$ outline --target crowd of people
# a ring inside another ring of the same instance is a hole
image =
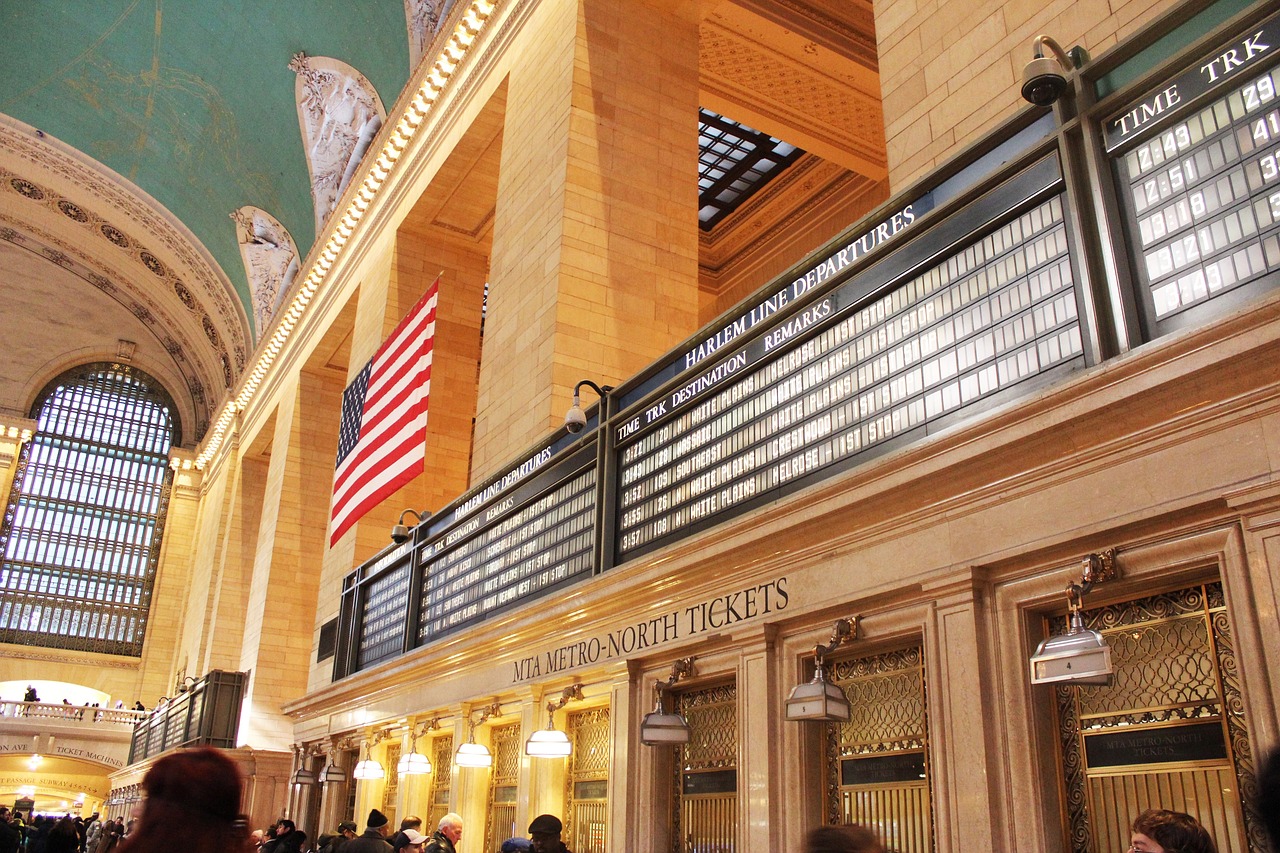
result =
[[[0,805],[0,853],[111,853],[132,828],[133,821],[126,822],[122,819],[101,819],[96,812],[86,817],[67,815],[62,816],[24,815],[19,811],[10,811],[9,807]]]
[[[157,760],[141,782],[145,798],[136,820],[87,818],[35,816],[28,824],[23,815],[0,804],[0,853],[166,853],[180,846],[187,853],[385,853],[455,853],[463,833],[463,819],[456,813],[445,814],[429,837],[422,833],[422,819],[412,815],[401,820],[399,832],[392,833],[387,817],[375,808],[368,814],[365,831],[358,835],[355,821],[340,822],[336,832],[321,835],[311,847],[307,835],[290,820],[280,819],[267,830],[248,831],[249,820],[241,811],[242,783],[237,765],[217,749],[201,748],[173,753]],[[1155,808],[1142,811],[1132,823],[1128,853],[1217,853],[1215,842],[1197,818],[1184,812]],[[805,835],[803,853],[889,853],[880,839],[866,826],[819,826]],[[1277,748],[1262,765],[1255,808],[1276,848],[1280,850],[1280,752]],[[563,824],[555,815],[541,814],[528,827],[528,838],[508,838],[497,853],[571,853],[562,840]]]

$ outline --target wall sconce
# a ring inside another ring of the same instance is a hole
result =
[[[353,771],[353,778],[357,780],[369,780],[385,778],[385,770],[381,764],[370,757],[370,748],[385,738],[386,734],[385,730],[376,733],[371,741],[365,741],[363,745],[364,753],[364,759],[357,763]]]
[[[406,508],[400,515],[397,524],[393,526],[390,536],[392,540],[395,544],[400,544],[406,541],[410,538],[410,528],[404,523],[405,515],[411,515],[419,525],[432,515],[429,511],[419,512],[410,508]]]
[[[329,755],[329,762],[319,775],[319,782],[324,785],[345,783],[347,780],[346,772],[336,765],[334,758],[334,752],[331,751]]]
[[[585,414],[581,407],[580,400],[580,390],[584,385],[593,389],[602,400],[606,397],[607,393],[613,391],[613,386],[600,386],[589,380],[581,380],[576,385],[574,389],[571,407],[565,415],[564,426],[567,431],[572,434],[578,434],[585,428],[587,421]]]
[[[1102,685],[1109,684],[1114,671],[1109,647],[1104,637],[1099,632],[1084,628],[1081,614],[1082,599],[1096,584],[1111,580],[1116,576],[1116,548],[1099,553],[1090,554],[1083,558],[1081,583],[1069,582],[1066,589],[1069,608],[1069,628],[1065,635],[1051,636],[1040,643],[1030,662],[1032,684],[1067,682],[1079,684]]]
[[[493,757],[488,748],[482,745],[475,743],[474,736],[475,729],[489,718],[500,715],[500,705],[496,700],[492,705],[484,708],[478,721],[468,720],[469,729],[468,740],[459,747],[455,755],[454,763],[460,767],[488,767],[492,765]]]
[[[1084,47],[1076,46],[1068,52],[1064,52],[1054,39],[1046,35],[1040,35],[1033,41],[1033,60],[1025,66],[1023,74],[1022,97],[1032,104],[1043,107],[1052,106],[1068,89],[1067,75],[1082,67],[1090,58]],[[1046,46],[1054,56],[1048,58],[1043,54]]]
[[[317,784],[316,774],[307,766],[308,759],[315,754],[312,747],[295,744],[294,749],[297,767],[290,780],[293,785],[311,786]]]
[[[416,747],[418,738],[427,732],[438,728],[438,718],[433,718],[415,732],[411,730],[411,751],[406,755],[402,756],[397,766],[397,774],[402,775],[423,775],[431,773],[433,768],[428,757],[417,752]]]
[[[526,752],[530,757],[545,758],[557,758],[570,756],[572,749],[572,745],[566,733],[555,729],[553,720],[555,711],[562,709],[570,700],[583,700],[581,684],[577,683],[565,689],[557,702],[548,702],[546,706],[548,717],[547,729],[536,730],[526,742]]]
[[[848,722],[851,716],[851,707],[840,687],[826,680],[825,669],[825,658],[841,645],[856,639],[857,629],[857,617],[836,619],[830,641],[825,645],[820,644],[815,647],[815,670],[813,678],[807,683],[798,684],[791,692],[785,703],[785,719],[795,721]]]
[[[640,738],[642,743],[649,746],[682,744],[690,742],[691,731],[688,722],[682,715],[675,713],[666,713],[664,709],[664,693],[680,680],[695,674],[694,665],[694,656],[677,660],[673,665],[672,674],[668,680],[655,682],[656,703],[654,711],[646,715],[642,720],[640,730]]]

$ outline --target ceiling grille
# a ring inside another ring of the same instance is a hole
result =
[[[702,108],[699,112],[699,226],[704,231],[709,230],[805,152],[792,145]]]

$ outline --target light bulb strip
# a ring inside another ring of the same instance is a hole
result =
[[[425,79],[388,136],[382,151],[375,157],[348,208],[340,218],[332,213],[329,220],[332,232],[272,337],[249,373],[233,402],[229,402],[215,422],[204,447],[194,461],[195,468],[202,470],[218,452],[236,415],[248,407],[298,322],[382,188],[396,163],[425,122],[440,94],[455,73],[495,9],[494,0],[473,0],[435,60]]]

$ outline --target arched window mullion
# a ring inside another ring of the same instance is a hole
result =
[[[0,577],[0,641],[135,656],[141,654],[172,477],[167,463],[169,446],[178,437],[172,401],[150,376],[121,365],[97,364],[67,372],[45,388],[32,411],[39,427],[20,455],[13,487],[0,529],[0,549],[4,562]]]

